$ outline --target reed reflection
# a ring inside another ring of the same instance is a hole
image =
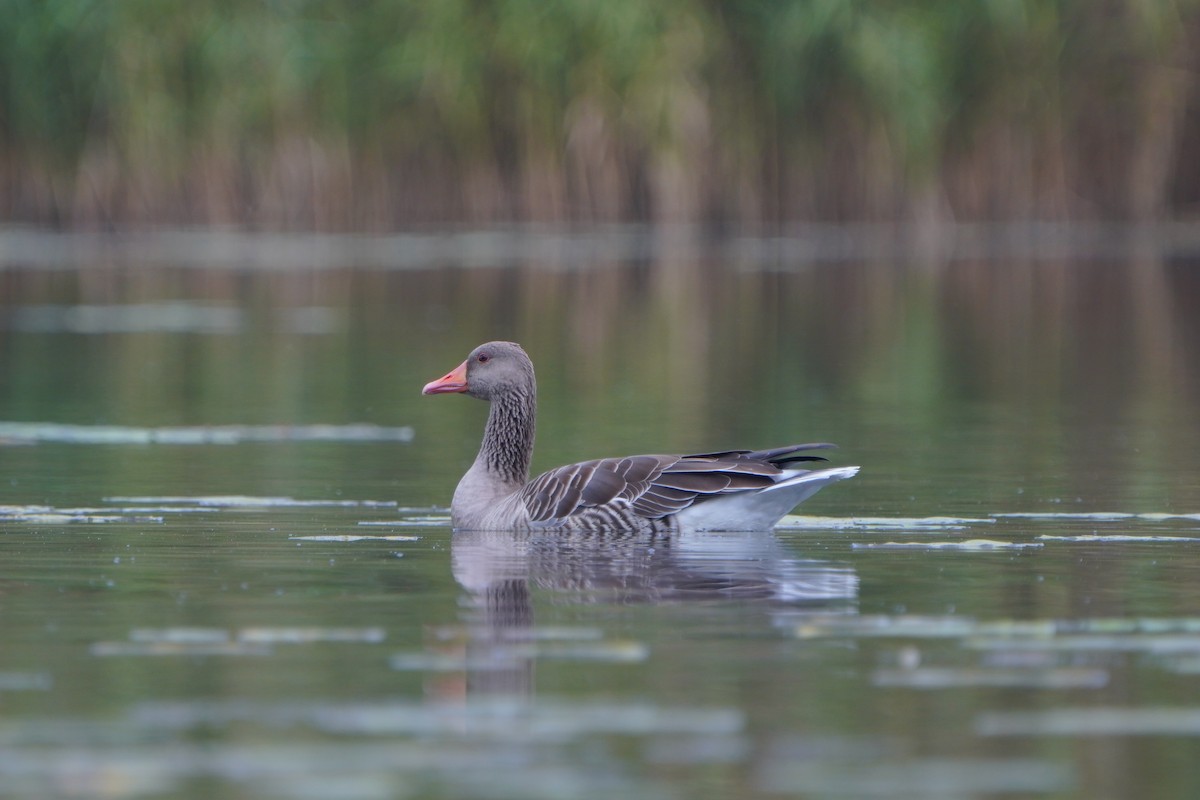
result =
[[[838,441],[876,476],[929,477],[931,498],[950,478],[979,477],[971,497],[1007,510],[1031,510],[1040,498],[1073,498],[1130,509],[1192,508],[1200,497],[1196,482],[1178,479],[1191,470],[1200,441],[1199,273],[1179,232],[1143,239],[1122,228],[1025,228],[956,228],[941,255],[917,258],[893,249],[873,256],[868,228],[807,229],[780,239],[730,238],[695,247],[671,246],[658,234],[607,229],[587,235],[523,233],[333,238],[167,236],[144,243],[42,236],[16,243],[6,234],[5,249],[51,260],[0,270],[0,419],[130,425],[367,423],[415,428],[421,459],[394,458],[379,474],[404,470],[416,503],[441,503],[475,445],[458,438],[478,430],[480,408],[422,403],[412,390],[482,340],[519,340],[539,363],[539,448],[535,470],[594,456],[653,450],[676,452],[806,439]],[[96,311],[148,329],[147,312],[182,314],[141,333],[69,324]],[[869,488],[881,511],[923,495],[897,484],[891,497]]]

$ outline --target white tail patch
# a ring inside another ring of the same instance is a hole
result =
[[[858,473],[860,466],[851,466],[810,471],[795,470],[770,487],[719,494],[695,503],[676,515],[682,529],[689,530],[764,530],[773,528],[776,523],[798,505],[811,497],[826,485],[852,477]]]

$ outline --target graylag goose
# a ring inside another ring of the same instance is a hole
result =
[[[479,455],[457,485],[451,505],[452,525],[459,530],[511,530],[556,529],[584,531],[766,530],[824,486],[856,475],[858,466],[808,470],[795,465],[827,460],[808,452],[834,447],[823,443],[792,445],[757,451],[740,450],[686,455],[642,455],[599,459],[558,467],[530,480],[528,476],[535,435],[536,383],[532,361],[517,343],[498,341],[479,345],[455,370],[423,386],[423,394],[463,393],[491,403]]]

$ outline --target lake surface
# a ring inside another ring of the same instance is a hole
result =
[[[802,238],[664,247],[640,234],[423,236],[376,240],[268,237],[58,237],[5,231],[0,245],[0,797],[221,798],[1194,797],[1200,792],[1200,275],[1184,255],[1122,247],[1068,259],[1056,250],[1010,248],[992,256],[878,257],[843,235],[833,249]],[[497,338],[520,340],[536,361],[541,392],[536,470],[595,456],[834,441],[833,463],[862,465],[860,476],[822,491],[772,534],[575,538],[450,533],[446,503],[477,447],[486,407],[466,397],[420,397],[420,386],[455,366],[476,343]]]

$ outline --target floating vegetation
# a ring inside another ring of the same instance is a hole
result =
[[[323,542],[348,542],[371,541],[400,541],[409,542],[420,541],[421,536],[405,535],[366,535],[344,534],[320,534],[316,535],[290,535],[288,540]]]
[[[598,641],[604,638],[604,632],[597,628],[557,626],[533,626],[535,627],[495,629],[489,627],[482,629],[489,635],[502,640],[579,642],[586,641]],[[430,629],[431,636],[438,641],[464,641],[480,629],[457,626],[438,626]]]
[[[380,520],[360,521],[356,524],[363,526],[373,526],[386,527],[390,526],[401,527],[444,527],[450,525],[451,519],[448,515],[438,515],[436,516],[417,516],[394,520]]]
[[[1156,651],[1186,649],[1200,650],[1200,618],[1100,618],[1073,620],[1005,620],[979,621],[970,617],[905,615],[829,615],[810,615],[794,627],[794,635],[800,638],[847,637],[942,638],[967,638],[967,646],[977,649],[1055,648],[1070,649],[1073,642],[1080,649],[1144,649]]]
[[[52,525],[80,523],[89,524],[124,523],[163,523],[163,517],[131,517],[112,515],[94,515],[52,513],[31,514],[2,518],[6,521],[13,521]]]
[[[386,634],[382,628],[298,627],[255,627],[233,632],[217,628],[172,627],[160,629],[133,628],[127,642],[96,642],[89,650],[95,656],[260,656],[272,654],[270,645],[285,644],[339,643],[360,643],[375,644],[384,641]]]
[[[1185,520],[1200,521],[1200,513],[1186,513],[1182,514],[1164,513],[1142,513],[1136,515],[1137,519],[1153,522],[1157,522],[1175,520]]]
[[[969,759],[931,758],[896,760],[807,760],[795,761],[773,760],[764,765],[761,781],[764,789],[773,792],[810,796],[859,797],[965,797],[981,795],[1019,793],[1043,793],[1067,791],[1075,786],[1074,774],[1068,765],[1036,759],[973,758]]]
[[[1017,550],[1042,547],[1041,543],[1021,542],[1012,542],[984,539],[971,539],[959,541],[913,542],[852,543],[852,549],[932,549],[974,551]]]
[[[511,670],[515,665],[513,659],[502,659],[490,656],[480,656],[457,653],[410,652],[412,653],[397,653],[390,658],[388,663],[393,670],[404,672],[473,672]]]
[[[1141,522],[1200,521],[1200,514],[1181,513],[1069,512],[1012,512],[991,514],[986,518],[948,517],[893,518],[887,517],[818,517],[794,515],[785,516],[777,526],[777,530],[811,530],[822,529],[870,531],[953,531],[994,524],[1002,520],[1114,522],[1137,521]],[[1021,549],[1040,545],[1026,543],[996,542],[986,539],[972,539],[965,542],[938,543],[898,542],[852,545],[857,548],[882,548],[905,547],[980,550],[1001,549]],[[1200,537],[1119,534],[1107,535],[1092,534],[1075,536],[1040,535],[1037,539],[1048,541],[1108,541],[1112,542],[1133,541],[1185,542],[1200,541]]]
[[[559,644],[532,643],[515,648],[520,656],[534,659],[623,663],[640,663],[646,661],[650,653],[650,648],[642,642],[617,640],[594,643]]]
[[[1064,634],[1046,637],[1010,638],[993,638],[987,632],[981,632],[980,638],[969,639],[963,643],[967,647],[981,650],[1012,649],[1016,648],[1030,650],[1102,652],[1141,652],[1157,654],[1172,653],[1200,653],[1200,635],[1176,635],[1120,633],[1111,635],[1079,633]]]
[[[128,524],[162,524],[166,515],[209,512],[231,509],[259,511],[269,509],[352,508],[400,510],[394,501],[351,500],[300,500],[288,497],[229,496],[145,496],[105,497],[104,502],[115,504],[129,504],[115,508],[59,508],[41,505],[0,505],[0,522],[25,523],[48,525],[121,523]],[[289,536],[290,539],[317,541],[354,541],[367,540],[396,541],[418,541],[421,537],[409,534],[315,534]],[[359,525],[374,525],[386,527],[412,527],[425,528],[448,524],[448,518],[417,517],[384,521],[358,521]],[[416,509],[425,513],[429,509]]]
[[[120,507],[106,510],[110,512],[114,511],[124,514],[152,514],[156,515],[167,514],[176,515],[194,513],[204,513],[213,511],[215,509],[198,506],[168,505],[143,505]],[[155,516],[154,520],[162,520],[162,516]]]
[[[39,691],[47,691],[53,688],[53,679],[49,674],[41,672],[0,672],[0,692]]]
[[[1134,519],[1138,516],[1132,513],[1112,512],[1002,512],[989,515],[997,519],[1020,519],[1060,521],[1067,520],[1090,521],[1113,521]]]
[[[183,731],[240,724],[277,728],[302,727],[327,733],[367,735],[424,735],[447,734],[459,736],[466,732],[475,737],[555,743],[588,735],[605,734],[644,736],[662,734],[725,735],[740,733],[745,722],[741,712],[732,708],[679,708],[658,706],[649,703],[581,702],[540,698],[534,705],[519,698],[477,698],[467,705],[388,701],[368,703],[259,703],[239,701],[214,701],[144,703],[132,708],[128,719],[141,728]]]
[[[990,518],[933,517],[911,518],[867,517],[827,517],[786,515],[775,528],[784,530],[827,529],[900,530],[959,530],[978,525],[993,525],[997,520]]]
[[[1171,654],[1163,656],[1157,659],[1157,663],[1163,668],[1172,673],[1183,675],[1200,675],[1200,652],[1193,653]]]
[[[1010,513],[994,513],[989,516],[999,519],[1022,519],[1060,521],[1067,520],[1100,522],[1137,520],[1153,522],[1159,522],[1175,520],[1187,520],[1200,521],[1200,513],[1138,513],[1116,512],[1012,512]]]
[[[157,524],[163,522],[163,517],[146,515],[138,513],[131,515],[125,513],[113,514],[107,509],[58,509],[53,507],[36,505],[20,506],[6,505],[0,507],[0,522],[28,523],[49,525],[72,524],[100,524],[117,523],[140,524]]]
[[[1200,708],[1090,708],[1066,708],[1028,712],[986,712],[977,717],[974,728],[978,734],[989,736],[1025,736],[1038,735],[1091,737],[1100,736],[1200,736]]]
[[[79,425],[33,422],[0,422],[0,443],[58,443],[88,445],[230,445],[246,443],[307,442],[412,442],[415,432],[410,426],[386,427],[369,424],[335,425],[240,425],[159,427],[155,428],[97,425]]]
[[[508,669],[537,659],[623,663],[640,663],[648,658],[651,648],[640,642],[621,640],[604,640],[601,632],[588,629],[576,631],[532,628],[500,630],[480,629],[477,636],[466,629],[445,628],[434,631],[437,642],[432,650],[397,653],[389,661],[392,669],[403,671],[482,671]]]
[[[509,668],[523,662],[539,660],[581,661],[620,663],[639,663],[647,660],[651,651],[645,643],[621,639],[604,639],[604,633],[594,628],[535,627],[498,631],[486,630],[485,639],[475,643],[467,628],[443,627],[432,632],[438,643],[453,643],[457,651],[452,655],[445,652],[402,652],[390,658],[391,668],[401,670],[431,670],[435,672],[455,672]]]
[[[237,639],[242,642],[280,644],[337,643],[355,643],[378,644],[387,639],[385,630],[378,627],[356,628],[292,627],[261,627],[244,629],[237,634]]]
[[[299,500],[288,497],[244,496],[237,495],[218,495],[214,496],[116,496],[103,498],[105,502],[116,503],[174,505],[183,506],[178,510],[188,510],[187,506],[203,508],[319,508],[325,507],[364,508],[394,508],[397,504],[393,501],[347,500]]]
[[[549,741],[536,748],[498,744],[481,748],[478,742],[451,739],[391,738],[383,740],[281,741],[275,735],[264,741],[250,739],[183,741],[164,737],[122,720],[99,727],[83,721],[71,720],[57,726],[21,724],[0,732],[6,746],[0,751],[0,781],[6,798],[121,798],[190,796],[198,781],[205,789],[200,796],[276,798],[280,800],[390,800],[420,796],[556,800],[563,797],[634,797],[658,800],[675,796],[646,790],[646,784],[618,775],[619,766],[600,758],[579,766],[562,764],[562,750]]]
[[[91,655],[102,657],[135,656],[139,657],[154,656],[264,656],[272,654],[270,648],[264,646],[234,642],[176,642],[172,641],[126,642],[105,642],[93,643],[89,649]]]
[[[979,624],[973,618],[952,616],[816,615],[802,621],[794,629],[794,635],[801,639],[831,637],[954,638],[968,636],[978,629]]]
[[[231,640],[229,632],[223,629],[209,628],[176,627],[161,629],[146,629],[142,628],[130,630],[129,641],[140,643],[187,644],[187,645],[225,643]]]
[[[531,628],[521,629],[509,629],[509,636],[524,640],[544,642],[548,641],[567,642],[597,641],[604,638],[604,632],[597,628],[558,626],[536,626]]]
[[[1124,543],[1135,542],[1139,543],[1152,542],[1196,543],[1200,541],[1200,537],[1192,537],[1148,534],[1143,535],[1131,534],[1084,534],[1080,535],[1039,535],[1036,539],[1047,541],[1097,543]]]
[[[590,642],[576,642],[516,641],[514,636],[511,640],[491,641],[480,643],[463,642],[469,646],[461,653],[430,652],[397,653],[389,661],[391,668],[400,671],[483,671],[509,669],[524,662],[539,660],[556,660],[603,663],[642,663],[650,656],[650,648],[642,642],[621,640]]]
[[[971,687],[1061,689],[1097,689],[1108,685],[1109,675],[1106,669],[1078,667],[1052,668],[925,668],[877,670],[871,677],[875,686],[936,690],[941,689]]]

